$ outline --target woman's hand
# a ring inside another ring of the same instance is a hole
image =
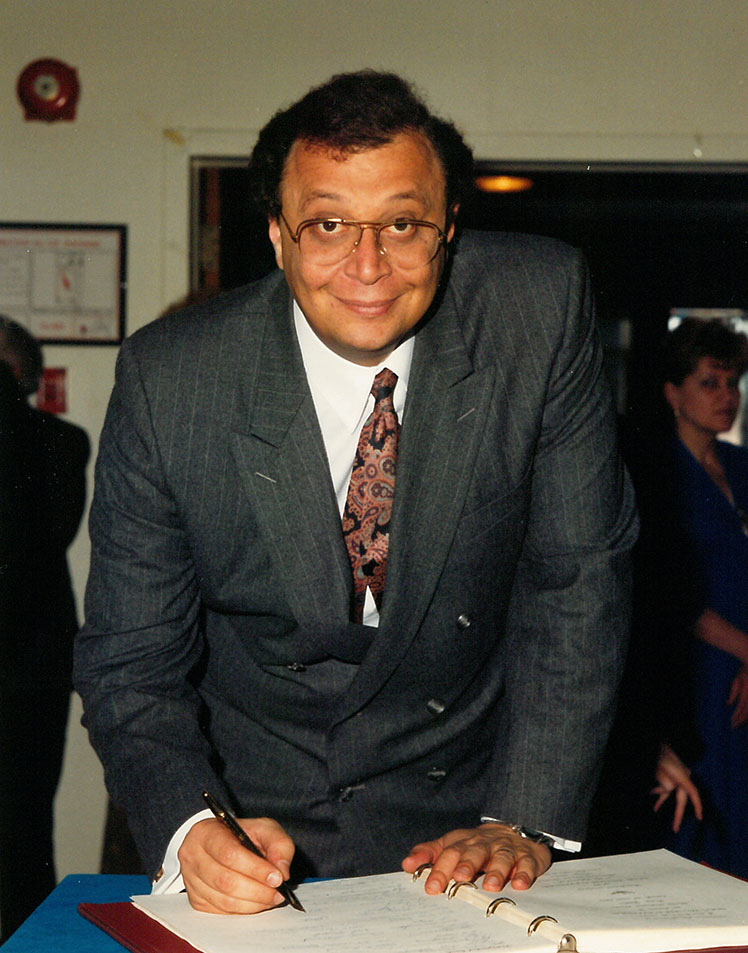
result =
[[[702,804],[698,790],[690,777],[690,771],[668,744],[662,744],[655,774],[657,784],[651,791],[658,796],[653,808],[655,812],[663,805],[671,793],[675,792],[675,808],[672,827],[673,833],[678,833],[688,802],[691,802],[696,817],[701,821],[703,814]]]

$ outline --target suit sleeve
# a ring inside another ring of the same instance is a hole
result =
[[[583,840],[588,812],[613,714],[627,645],[630,616],[630,554],[637,524],[632,490],[617,453],[615,416],[593,319],[593,307],[586,268],[579,257],[569,280],[562,330],[550,372],[533,467],[529,519],[511,597],[506,640],[506,713],[497,749],[493,784],[484,813],[573,840]]]
[[[162,453],[152,425],[151,410],[135,357],[126,343],[118,361],[116,383],[106,417],[96,469],[96,483],[90,518],[92,557],[85,604],[86,622],[76,641],[74,681],[84,703],[84,723],[105,768],[107,787],[114,801],[127,810],[131,828],[147,870],[152,874],[163,856],[168,840],[184,819],[203,808],[200,793],[205,788],[224,793],[210,765],[211,750],[200,728],[201,708],[191,680],[201,661],[203,648],[198,587],[190,550],[162,465]]]

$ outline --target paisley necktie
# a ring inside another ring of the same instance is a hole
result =
[[[385,367],[375,378],[371,391],[375,399],[374,411],[361,430],[343,515],[343,531],[353,572],[354,586],[351,620],[361,623],[367,586],[370,590],[380,612],[385,581],[390,519],[394,495],[398,437],[400,428],[392,397],[398,376]]]

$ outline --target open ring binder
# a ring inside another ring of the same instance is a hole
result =
[[[402,937],[419,936],[419,950],[441,953],[457,950],[486,950],[499,948],[516,953],[542,949],[552,953],[660,953],[686,949],[714,953],[748,953],[748,884],[662,850],[597,858],[573,859],[554,865],[530,891],[515,891],[508,885],[499,894],[453,880],[445,894],[429,897],[411,875],[398,872],[339,880],[304,883],[298,888],[305,907],[315,913],[310,919],[281,911],[269,911],[260,917],[207,917],[191,908],[186,894],[138,896],[132,904],[84,904],[80,911],[134,952],[180,949],[178,937],[184,937],[194,950],[218,953],[251,949],[253,953],[309,953],[313,950],[332,953],[375,953],[407,947]],[[146,917],[170,930],[174,940],[145,946],[142,921]],[[475,907],[471,915],[464,904]]]
[[[474,883],[470,881],[453,881],[449,884],[446,892],[448,899],[462,899],[483,910],[486,917],[496,915],[526,930],[527,936],[540,935],[556,943],[557,953],[578,953],[576,938],[573,934],[562,932],[557,920],[548,914],[530,917],[519,908],[512,898],[500,896],[492,899]],[[462,887],[472,888],[461,892]]]
[[[498,897],[488,904],[485,911],[485,916],[489,917],[493,915],[501,904],[509,904],[516,907],[515,901],[507,897]]]
[[[489,900],[487,895],[472,881],[451,881],[446,890],[447,897],[451,900],[458,897],[484,910],[485,916],[489,917],[497,913],[505,919],[526,928],[528,937],[538,932],[557,943],[557,953],[578,953],[576,939],[573,934],[563,933],[553,927],[559,923],[554,917],[544,915],[528,920],[521,912],[517,911],[515,901],[508,897],[499,897]],[[412,881],[418,881],[423,873],[432,867],[432,863],[426,863],[419,866],[412,874]],[[470,888],[461,895],[459,890],[464,887]],[[509,908],[515,908],[511,916],[508,913]],[[505,907],[506,912],[502,914],[501,907]]]
[[[544,915],[534,918],[528,926],[527,931],[529,936],[536,932],[541,923],[545,921],[549,921],[556,924],[559,922],[554,917]]]
[[[453,881],[448,888],[447,895],[449,899],[452,899],[457,893],[460,888],[465,887],[474,889],[478,889],[475,883],[471,881]]]

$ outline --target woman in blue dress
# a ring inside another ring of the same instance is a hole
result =
[[[741,877],[748,877],[748,450],[718,439],[718,435],[731,429],[739,409],[738,379],[748,366],[748,340],[717,321],[688,319],[669,335],[665,344],[664,395],[674,414],[676,434],[672,459],[674,502],[689,551],[700,604],[691,647],[696,729],[702,752],[691,768],[703,802],[703,821],[688,816],[670,846],[679,853]]]

